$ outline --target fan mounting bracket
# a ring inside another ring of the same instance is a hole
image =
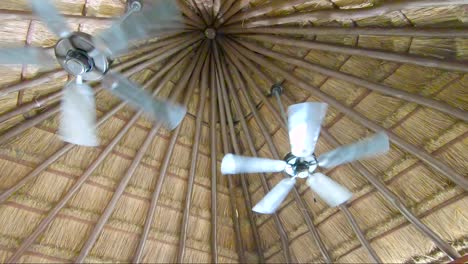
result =
[[[271,88],[271,95],[275,96],[279,96],[282,95],[284,89],[281,84],[275,83],[277,84],[273,84],[273,86]]]
[[[317,169],[318,165],[316,157],[314,154],[308,157],[297,157],[292,154],[293,153],[289,153],[285,156],[284,160],[288,165],[286,168],[285,172],[291,176],[293,177],[306,178]]]
[[[81,32],[73,32],[69,37],[60,39],[55,46],[55,54],[58,61],[65,71],[74,76],[81,76],[83,80],[92,81],[100,80],[106,73],[108,71],[112,61],[96,49],[91,35]]]

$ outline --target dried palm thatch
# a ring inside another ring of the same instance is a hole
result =
[[[468,165],[468,27],[468,2],[464,0],[435,1],[431,0],[391,1],[363,0],[223,0],[177,0],[185,25],[165,35],[140,44],[128,54],[116,59],[114,68],[164,97],[176,90],[185,91],[179,101],[187,105],[189,114],[174,132],[161,129],[107,92],[99,91],[96,96],[101,144],[98,148],[86,148],[63,143],[56,134],[61,90],[69,77],[58,65],[53,69],[16,65],[0,67],[0,262],[130,262],[439,262],[458,258],[468,252]],[[387,130],[392,143],[391,150],[386,156],[334,168],[325,173],[353,191],[354,195],[350,203],[330,209],[303,184],[299,184],[275,215],[256,215],[250,210],[283,175],[275,174],[225,177],[219,171],[221,158],[227,152],[280,159],[289,151],[287,132],[275,100],[268,95],[273,84],[284,86],[282,98],[287,105],[305,101],[325,101],[330,107],[317,149],[318,154],[363,137],[376,130]],[[26,0],[1,0],[0,5],[0,45],[27,45],[51,48],[58,40],[31,13]],[[93,33],[109,26],[111,19],[125,13],[125,0],[54,0],[57,6],[77,31]]]

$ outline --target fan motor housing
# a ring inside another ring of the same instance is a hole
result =
[[[317,160],[315,155],[313,154],[312,156],[308,157],[297,157],[292,154],[293,153],[288,153],[285,157],[284,159],[288,165],[285,171],[287,173],[293,177],[306,178],[310,175],[309,174],[315,171],[318,165],[317,164]]]
[[[63,68],[70,74],[76,76],[80,75],[83,79],[83,80],[92,81],[100,80],[109,69],[112,61],[103,54],[99,52],[96,53],[91,56],[91,52],[96,51],[93,41],[93,37],[88,34],[80,32],[74,32],[69,37],[61,39],[58,41],[55,47],[55,54],[58,61]]]

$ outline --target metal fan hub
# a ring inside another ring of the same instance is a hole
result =
[[[64,69],[70,74],[76,76],[80,75],[84,81],[93,81],[100,80],[108,70],[112,61],[103,54],[97,51],[93,42],[93,37],[88,34],[80,32],[73,32],[69,37],[60,39],[55,47],[55,53],[58,61]]]
[[[294,156],[292,153],[288,153],[285,157],[284,159],[288,165],[285,170],[286,173],[293,177],[306,178],[317,169],[318,164],[315,155],[310,156],[305,158],[299,157]]]
[[[85,73],[90,71],[92,68],[94,63],[92,59],[88,57],[86,53],[81,51],[74,50],[70,50],[67,55],[65,63],[67,70],[68,71],[75,75],[81,75]]]

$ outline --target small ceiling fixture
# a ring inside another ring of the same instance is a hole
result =
[[[59,39],[55,46],[55,58],[51,57],[42,48],[26,47],[0,48],[0,64],[28,64],[49,65],[54,63],[54,58],[58,61],[62,68],[76,78],[65,86],[62,101],[62,114],[59,132],[64,141],[83,146],[95,146],[99,144],[96,133],[96,114],[94,93],[92,89],[85,81],[95,81],[102,80],[101,85],[112,93],[136,108],[140,108],[151,117],[160,122],[168,128],[173,129],[179,125],[186,113],[186,108],[176,104],[153,98],[150,94],[137,85],[118,73],[110,71],[110,67],[115,57],[127,51],[131,42],[148,38],[159,30],[162,23],[172,23],[179,13],[177,8],[171,0],[164,0],[158,1],[145,11],[141,0],[128,0],[126,13],[108,29],[95,36],[70,30],[65,19],[49,0],[29,0],[35,13]]]
[[[344,203],[352,197],[352,193],[346,188],[322,173],[317,171],[321,168],[331,168],[339,165],[385,153],[389,150],[389,141],[386,133],[380,132],[370,137],[352,144],[346,145],[325,153],[317,157],[314,152],[320,132],[321,126],[327,111],[327,103],[306,102],[289,106],[287,120],[291,150],[283,160],[276,160],[227,154],[222,160],[221,171],[224,174],[256,173],[286,172],[290,177],[282,180],[259,202],[254,206],[253,211],[265,214],[271,214],[276,211],[295,185],[297,178],[307,178],[307,184],[318,196],[330,206],[334,207]],[[280,98],[282,87],[274,86],[271,94],[277,97],[282,114],[286,120],[286,116]]]

